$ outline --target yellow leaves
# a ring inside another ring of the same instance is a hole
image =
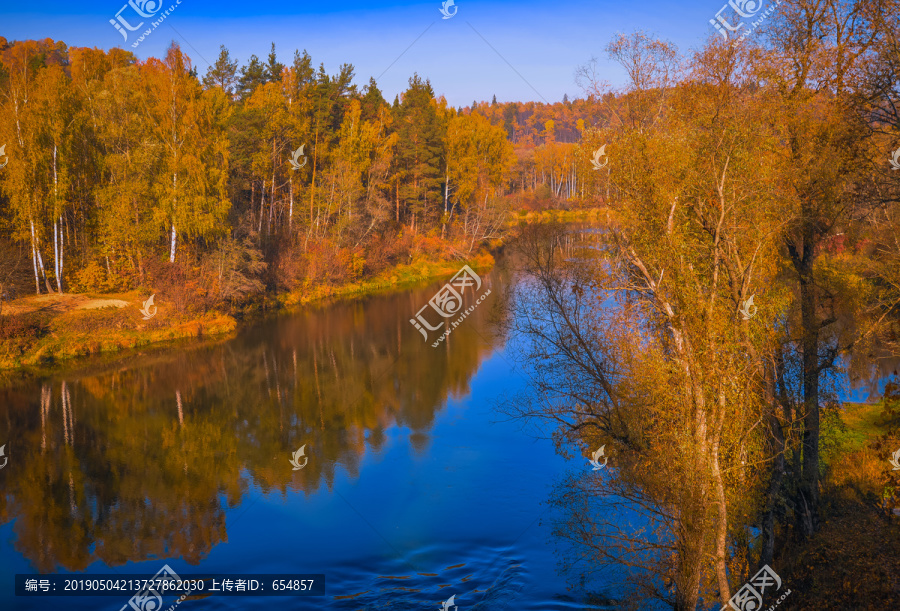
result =
[[[512,146],[508,141],[504,130],[498,126],[492,126],[487,119],[479,114],[459,115],[451,119],[448,125],[446,141],[447,147],[448,168],[451,182],[455,185],[458,200],[464,204],[482,199],[484,194],[499,187],[512,167],[515,159]]]

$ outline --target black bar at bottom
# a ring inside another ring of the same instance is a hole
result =
[[[142,595],[150,598],[192,596],[324,596],[326,592],[325,574],[188,574],[178,575],[170,570],[164,575],[151,576],[144,574],[67,575],[55,574],[15,574],[15,596],[41,597],[52,596],[107,596],[128,598]]]

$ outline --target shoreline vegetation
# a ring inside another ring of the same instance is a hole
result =
[[[206,337],[226,337],[237,330],[242,321],[273,313],[288,313],[303,306],[331,299],[353,299],[404,288],[453,275],[464,263],[480,273],[494,267],[494,258],[491,253],[503,244],[502,237],[489,249],[462,260],[424,257],[411,262],[398,264],[373,276],[336,284],[321,283],[275,294],[264,294],[236,309],[226,311],[216,308],[200,313],[178,313],[158,295],[154,301],[159,313],[145,322],[140,313],[142,302],[154,293],[152,289],[108,293],[92,292],[32,295],[0,304],[0,371],[11,372],[23,368],[59,365],[68,360],[155,346],[178,340]],[[513,228],[522,223],[544,223],[595,222],[605,217],[605,207],[576,209],[520,210],[510,216],[507,226]]]
[[[4,167],[0,173],[0,371],[176,339],[232,332],[242,317],[323,298],[359,294],[428,279],[459,262],[479,260],[518,223],[577,220],[591,216],[589,212],[547,211],[551,208],[589,208],[610,197],[610,185],[592,167],[589,153],[598,147],[599,128],[613,113],[593,97],[549,103],[483,101],[455,108],[417,73],[393,100],[385,98],[374,78],[359,86],[353,65],[344,63],[332,75],[299,48],[287,64],[272,45],[267,57],[253,56],[242,66],[223,45],[216,62],[203,74],[175,41],[162,56],[141,60],[128,50],[75,47],[58,40],[8,40],[0,35],[0,143],[6,142]],[[136,311],[153,294],[160,314],[146,321]],[[123,304],[102,303],[102,298],[119,299]]]
[[[424,259],[397,265],[373,277],[336,285],[320,284],[274,295],[265,295],[233,313],[213,310],[197,314],[180,315],[165,301],[156,298],[157,314],[145,322],[140,312],[142,301],[150,295],[133,291],[109,294],[71,293],[31,296],[4,303],[2,315],[4,325],[13,326],[4,334],[11,337],[0,340],[0,371],[55,365],[67,360],[165,344],[176,340],[230,335],[245,320],[272,313],[287,313],[307,305],[332,299],[353,299],[404,288],[452,275],[465,263],[480,272],[489,270],[494,264],[493,256],[486,251],[463,261],[433,260]]]

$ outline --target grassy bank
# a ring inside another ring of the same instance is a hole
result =
[[[593,208],[575,209],[570,210],[552,209],[537,211],[520,210],[509,220],[509,225],[515,225],[521,223],[574,222],[599,221],[605,219],[608,209],[604,207]]]
[[[227,314],[213,311],[197,315],[179,315],[169,304],[159,304],[157,314],[149,320],[144,320],[140,311],[141,303],[147,296],[134,293],[98,296],[69,294],[52,295],[16,300],[5,307],[0,338],[0,369],[51,365],[59,361],[71,358],[115,352],[179,339],[218,335],[231,332],[238,326],[235,318]]]
[[[251,309],[234,312],[211,310],[201,314],[181,311],[173,304],[157,295],[155,302],[157,309],[152,318],[145,320],[140,310],[148,295],[135,292],[96,295],[90,294],[52,294],[23,298],[4,304],[0,323],[0,371],[32,366],[47,366],[71,358],[102,354],[159,344],[179,339],[227,335],[235,331],[238,325],[238,319],[255,312],[287,309],[330,298],[353,298],[407,286],[454,274],[464,264],[458,261],[432,261],[420,260],[392,268],[375,277],[339,285],[311,285],[292,292],[258,300]],[[489,269],[494,261],[492,255],[483,254],[466,262],[480,272]]]
[[[487,270],[494,265],[494,258],[489,254],[482,254],[464,262],[456,261],[436,261],[420,260],[407,264],[396,266],[374,277],[336,286],[326,285],[308,286],[279,296],[279,302],[286,307],[297,306],[328,298],[342,298],[363,296],[416,284],[432,279],[454,274],[466,263],[478,272]]]

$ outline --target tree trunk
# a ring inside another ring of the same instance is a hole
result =
[[[804,424],[802,451],[802,471],[800,479],[798,506],[798,513],[800,532],[804,538],[809,538],[818,527],[819,475],[819,322],[816,315],[816,302],[815,289],[812,277],[812,261],[813,257],[805,254],[800,272],[800,288],[803,354]],[[806,241],[807,250],[811,248]]]
[[[58,293],[62,293],[60,275],[61,277],[61,271],[59,250],[57,234],[57,220],[54,219],[53,229],[54,245],[54,267]],[[53,156],[53,169],[54,191],[54,207],[58,210],[58,185],[57,162],[57,147],[54,143]]]
[[[769,421],[770,435],[769,439],[770,451],[774,456],[769,485],[766,492],[761,524],[759,565],[771,565],[774,558],[775,535],[774,531],[776,509],[783,479],[785,463],[785,440],[777,414],[777,407],[780,402],[785,412],[790,409],[783,376],[784,366],[782,353],[779,349],[775,355],[775,369],[767,368],[766,373],[766,393],[767,403],[770,407]],[[791,422],[788,417],[785,422]]]
[[[54,249],[54,271],[57,285],[58,293],[62,292],[60,287],[59,274],[60,274],[59,267],[59,248],[58,243],[57,224],[57,220],[54,220],[53,227]]]
[[[37,249],[35,241],[35,234],[33,220],[30,220],[31,234],[32,257],[33,261],[33,265],[35,277],[36,289],[36,293],[40,295],[40,288],[38,268],[37,261]]]
[[[30,221],[31,226],[32,244],[36,258],[36,283],[38,286],[38,295],[40,292],[37,272],[39,269],[41,278],[43,279],[48,293],[52,293],[52,289],[46,275],[42,260],[42,257],[40,251],[40,246],[37,240],[34,228],[33,220]]]
[[[449,164],[447,164],[445,171],[446,177],[445,177],[444,200],[444,211],[442,227],[441,237],[442,241],[444,239],[447,222],[448,205],[449,185]]]
[[[174,263],[175,259],[176,243],[177,235],[176,231],[176,227],[173,219],[171,226],[170,243],[170,263]]]
[[[64,245],[63,222],[63,218],[60,214],[59,223],[59,257],[58,280],[58,284],[59,292],[62,293],[62,287],[61,289],[64,264]]]
[[[258,232],[261,236],[263,217],[265,205],[264,203],[266,190],[265,188],[264,179],[261,188],[261,195],[259,213]]]
[[[171,229],[170,256],[170,263],[175,263],[176,243],[176,236],[175,213],[177,202],[177,197],[176,193],[177,185],[177,173],[173,175],[173,209]]]
[[[728,519],[727,506],[723,478],[719,463],[719,438],[721,427],[721,423],[717,432],[717,439],[713,441],[711,451],[711,470],[715,491],[715,504],[717,512],[715,562],[717,579],[720,593],[720,601],[727,606],[730,595],[730,586],[727,575],[727,529]]]
[[[314,149],[312,173],[310,189],[310,224],[312,227],[314,215],[314,205],[315,183],[317,164],[317,156],[318,148],[317,148],[319,128],[317,124],[314,142]]]
[[[144,267],[143,269],[142,258],[140,250],[136,250],[136,255],[140,280],[142,284],[145,278]]]
[[[704,562],[706,537],[703,531],[703,520],[696,510],[696,506],[683,507],[683,518],[680,522],[680,537],[675,578],[675,611],[696,611],[698,605],[703,566]]]
[[[272,230],[272,224],[275,201],[275,177],[274,166],[271,180],[272,184],[270,199],[270,203],[267,224],[267,234],[271,236]]]
[[[275,141],[273,138],[273,167],[271,181],[271,188],[270,207],[268,221],[267,233],[271,234],[272,229],[271,229],[273,213],[276,198],[275,179]]]

